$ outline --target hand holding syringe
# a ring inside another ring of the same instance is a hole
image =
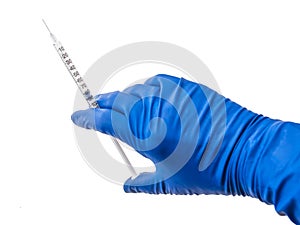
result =
[[[107,110],[91,109],[81,110],[73,113],[72,120],[78,126],[89,129],[93,128],[100,132],[114,135],[133,147],[137,152],[151,160],[157,168],[155,172],[142,173],[134,179],[128,179],[124,184],[125,192],[137,193],[141,192],[155,194],[214,194],[250,196],[268,204],[274,204],[276,211],[282,215],[288,215],[295,224],[300,224],[300,190],[299,186],[300,174],[300,124],[275,120],[253,112],[228,99],[206,86],[180,78],[162,74],[150,78],[142,84],[136,85],[128,88],[122,92],[115,92],[101,96]],[[52,33],[55,48],[91,107],[98,106],[64,50]],[[114,129],[110,120],[105,123],[101,120],[105,114],[111,116],[113,106],[121,111],[115,119],[118,129]],[[135,173],[117,142],[113,140],[133,174]],[[126,97],[118,100],[117,95]]]
[[[48,27],[44,20],[43,21],[43,22],[50,33],[50,35],[53,41],[53,44],[56,50],[66,67],[75,82],[88,104],[90,108],[95,108],[99,107],[96,100],[95,99],[91,93],[83,79],[76,68],[74,64],[67,53],[62,45],[53,34]],[[131,173],[133,178],[137,176],[137,174],[135,170],[128,159],[122,148],[118,142],[115,138],[111,138],[115,146],[116,147],[125,163],[128,167]]]

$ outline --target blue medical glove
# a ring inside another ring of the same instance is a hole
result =
[[[144,83],[130,87],[121,92],[116,92],[100,95],[97,100],[100,108],[77,111],[72,115],[72,119],[75,124],[82,127],[96,130],[115,137],[130,145],[141,154],[154,162],[157,170],[153,173],[144,173],[133,179],[128,179],[124,185],[124,191],[129,192],[142,192],[156,194],[216,194],[249,196],[257,198],[268,204],[274,204],[276,211],[280,214],[287,214],[293,222],[300,224],[300,125],[295,123],[274,120],[252,112],[243,107],[220,95],[206,86],[166,75],[158,75],[151,78]]]

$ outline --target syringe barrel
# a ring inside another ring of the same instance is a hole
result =
[[[81,92],[88,104],[90,108],[97,108],[98,106],[97,102],[91,93],[83,79],[79,73],[77,69],[62,45],[60,42],[57,41],[53,44],[60,57],[67,68],[70,74]]]
[[[99,107],[99,106],[93,95],[91,93],[83,79],[79,73],[77,69],[67,53],[62,45],[57,39],[50,31],[45,22],[43,21],[45,24],[50,33],[50,35],[54,43],[54,47],[58,53],[64,64],[75,82],[84,97],[88,104],[90,108],[95,108]],[[131,173],[133,178],[137,177],[137,173],[127,157],[122,148],[116,139],[112,137],[112,140],[115,146],[119,152],[124,161]]]

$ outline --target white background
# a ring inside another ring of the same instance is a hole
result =
[[[86,1],[79,3],[72,1],[53,1],[8,1],[0,3],[0,25],[1,113],[0,192],[0,224],[99,224],[108,223],[141,224],[228,224],[291,224],[287,218],[278,216],[273,208],[252,198],[212,196],[156,196],[141,194],[125,194],[121,186],[106,181],[93,172],[86,164],[77,149],[73,134],[73,125],[70,119],[76,89],[55,52],[41,19],[44,18],[71,54],[80,71],[86,71],[92,63],[102,55],[117,47],[137,41],[165,41],[179,45],[197,54],[211,70],[218,82],[224,95],[254,111],[271,117],[300,123],[299,93],[298,85],[300,54],[300,2],[295,0],[279,1],[237,1],[187,1]]]

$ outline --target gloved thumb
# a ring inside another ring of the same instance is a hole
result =
[[[81,127],[88,129],[93,129],[109,135],[115,136],[114,130],[112,126],[111,117],[111,111],[110,109],[90,108],[89,109],[76,111],[72,114],[71,118],[74,124]]]
[[[130,178],[125,182],[123,187],[125,192],[128,193],[142,193],[157,194],[161,193],[162,189],[164,186],[163,182],[157,182],[156,179],[156,174],[155,172],[153,173],[146,172],[141,174],[135,178]]]

